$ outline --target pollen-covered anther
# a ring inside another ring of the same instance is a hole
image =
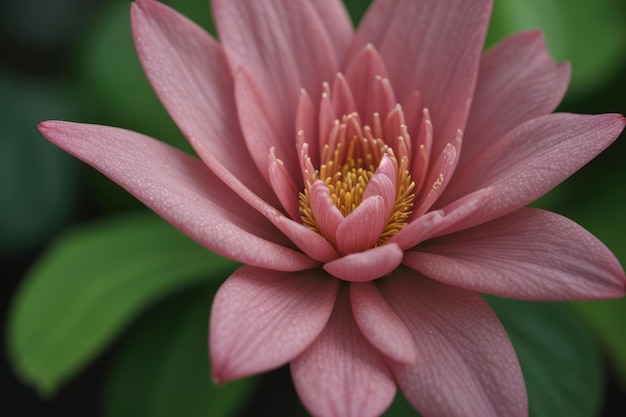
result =
[[[299,196],[300,212],[303,224],[326,238],[334,244],[333,239],[323,233],[316,218],[320,219],[325,213],[315,213],[311,206],[311,187],[317,181],[323,182],[328,189],[328,196],[343,217],[349,216],[369,195],[380,195],[387,203],[387,220],[374,246],[382,244],[406,225],[413,208],[414,185],[409,172],[409,160],[405,143],[410,141],[406,127],[400,124],[393,131],[396,136],[391,140],[386,140],[380,115],[375,113],[372,118],[375,127],[363,125],[357,113],[349,113],[334,124],[333,133],[320,149],[320,166],[314,170],[309,167],[303,171],[305,187]],[[368,186],[375,175],[384,175],[386,179],[376,181],[375,190],[366,192]],[[301,157],[305,165],[311,161],[305,150]],[[397,157],[391,144],[398,146],[400,158]],[[385,167],[382,167],[383,158],[386,158]]]

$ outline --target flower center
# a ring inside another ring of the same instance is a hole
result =
[[[358,113],[352,113],[343,116],[341,121],[336,121],[327,141],[320,152],[320,165],[318,169],[305,170],[305,189],[299,195],[301,217],[303,224],[334,243],[332,237],[325,234],[317,219],[311,203],[311,187],[317,181],[322,181],[329,190],[328,196],[343,217],[349,216],[363,202],[368,184],[376,174],[384,155],[389,158],[393,180],[382,194],[389,208],[386,222],[374,246],[379,246],[405,226],[412,211],[414,195],[413,190],[415,185],[408,170],[408,151],[405,146],[409,139],[404,128],[405,137],[400,136],[395,139],[399,148],[400,161],[396,156],[393,150],[385,139],[379,114],[374,114],[374,128],[361,124]],[[370,227],[367,223],[361,227]]]

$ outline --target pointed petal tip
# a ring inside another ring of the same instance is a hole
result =
[[[63,129],[70,129],[74,127],[78,127],[80,125],[79,123],[54,120],[49,120],[38,123],[37,127],[39,131],[47,140],[60,147],[64,149],[66,148],[61,144],[68,139],[64,135]]]
[[[213,370],[211,372],[211,377],[210,375],[211,380],[215,385],[220,386],[224,385],[228,380],[219,375]]]
[[[45,121],[39,122],[37,125],[38,130],[43,133],[51,130],[63,123],[67,123],[69,122],[65,122],[56,120],[47,120]]]

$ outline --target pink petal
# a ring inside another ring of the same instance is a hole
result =
[[[367,282],[382,277],[391,272],[400,265],[402,261],[403,253],[398,245],[392,243],[380,246],[358,253],[353,253],[324,264],[323,269],[337,278],[348,281],[357,282]]]
[[[378,45],[382,42],[389,28],[388,26],[393,16],[397,6],[400,0],[375,0],[369,7],[358,26],[355,36],[347,54],[347,63],[351,64],[355,58],[363,49],[367,44]]]
[[[340,223],[336,231],[335,237],[337,248],[342,255],[345,255],[366,250],[374,246],[374,245],[382,233],[388,217],[385,200],[380,196],[372,196],[364,201]]]
[[[423,109],[421,95],[418,90],[414,90],[404,101],[402,104],[403,111],[406,119],[407,130],[410,132],[419,132],[422,121],[422,115],[427,111],[424,107]]]
[[[420,126],[415,140],[413,158],[411,168],[411,175],[412,179],[415,183],[415,189],[420,190],[426,180],[426,175],[428,172],[430,162],[433,136],[433,127],[430,118],[430,112],[426,109],[423,110]]]
[[[383,61],[375,47],[371,44],[367,44],[352,61],[346,71],[346,77],[355,98],[358,108],[359,114],[365,117],[366,123],[371,123],[370,119],[376,107],[376,103],[374,102],[373,91],[374,82],[376,77],[387,78],[387,71]],[[396,104],[395,101],[392,106]]]
[[[568,114],[563,113],[544,116],[530,120],[512,131],[489,147],[461,170],[457,170],[453,179],[438,201],[437,206],[444,205],[473,191],[489,186],[494,190],[487,200],[483,202],[484,206],[465,222],[464,227],[476,225],[509,213],[526,205],[543,195],[583,166],[596,156],[616,139],[626,124],[626,120],[622,115],[610,114],[593,116]]]
[[[329,37],[332,41],[332,45],[335,50],[335,56],[338,63],[341,63],[350,44],[353,37],[353,28],[352,23],[343,3],[338,0],[309,0],[309,2],[316,10],[319,16],[320,20],[325,26]]]
[[[340,117],[354,112],[358,110],[350,87],[342,73],[338,73],[335,78],[331,94],[331,101],[334,111],[335,117]]]
[[[298,179],[300,183],[299,166],[294,163],[297,161],[296,148],[293,141],[293,132],[281,131],[278,112],[270,96],[265,95],[256,83],[254,78],[243,68],[235,75],[235,93],[237,109],[247,148],[261,174],[266,181],[270,182],[269,176],[268,159],[270,148],[275,148],[276,156],[286,164],[285,168],[292,179]],[[289,136],[291,143],[281,139],[282,135]],[[301,188],[302,184],[297,184]]]
[[[350,288],[351,304],[356,321],[361,331],[367,340],[382,353],[392,360],[409,365],[415,364],[418,359],[418,353],[411,334],[386,301],[372,282],[365,283],[351,283]]]
[[[213,376],[220,382],[239,378],[278,367],[290,361],[313,343],[325,326],[331,314],[339,286],[338,281],[331,278],[318,269],[303,271],[296,273],[284,273],[244,266],[227,279],[217,293],[213,303],[210,321],[210,350]]]
[[[473,228],[426,242],[405,255],[404,264],[436,280],[470,290],[519,299],[551,301],[616,298],[625,295],[626,278],[619,262],[606,246],[577,224],[556,214],[539,210],[523,208],[508,215]]]
[[[430,172],[424,183],[422,190],[415,202],[415,208],[412,217],[417,217],[427,212],[438,198],[449,183],[458,161],[458,155],[457,148],[453,144],[449,143],[430,167]],[[458,132],[457,141],[460,148],[461,136],[461,132]]]
[[[570,76],[570,67],[568,63],[557,64],[550,55],[546,47],[543,37],[539,31],[530,31],[516,34],[504,40],[485,53],[482,57],[478,81],[470,115],[464,136],[466,145],[461,156],[461,165],[465,165],[488,146],[515,127],[533,118],[552,113],[565,94]]]
[[[64,122],[50,121],[40,124],[39,129],[45,137],[58,146],[97,169],[112,179],[169,222],[204,246],[222,255],[247,264],[279,270],[299,270],[315,266],[316,262],[301,253],[283,246],[291,244],[268,221],[253,210],[227,187],[200,161],[167,145],[140,134],[116,128]]]
[[[307,90],[301,90],[296,113],[296,132],[297,130],[296,140],[297,146],[298,144],[298,139],[306,137],[314,139],[306,142],[308,147],[308,155],[311,159],[314,166],[319,166],[319,141],[317,138],[319,137],[318,128],[318,110],[313,101],[306,91]],[[296,147],[300,157],[301,146]]]
[[[342,115],[335,114],[335,110],[332,104],[330,88],[326,82],[324,85],[325,90],[321,96],[319,108],[319,119],[318,123],[319,131],[319,144],[318,148],[320,153],[320,160],[323,160],[323,154],[325,150],[325,146],[328,145],[330,150],[334,150],[339,123],[339,119]]]
[[[390,243],[395,243],[399,245],[402,250],[406,250],[428,239],[446,233],[449,229],[459,230],[463,228],[465,220],[472,217],[475,213],[483,207],[484,201],[487,201],[493,191],[489,189],[482,189],[452,203],[442,209],[436,211],[432,211],[412,221],[387,241]]]
[[[416,90],[421,93],[423,106],[430,110],[435,130],[434,153],[439,154],[449,140],[455,136],[457,130],[464,128],[475,86],[492,4],[491,0],[452,0],[444,2],[437,0],[378,0],[368,14],[363,24],[357,31],[357,38],[373,43],[379,50],[388,71],[389,78],[401,103]],[[378,17],[369,17],[382,9],[386,12]],[[381,24],[386,27],[385,34],[381,34]],[[386,11],[394,7],[391,17]]]
[[[271,205],[276,202],[269,187],[260,176],[247,152],[241,152],[246,147],[239,127],[233,96],[233,82],[227,62],[220,46],[202,29],[186,18],[164,4],[150,0],[141,0],[131,5],[131,19],[134,37],[139,57],[149,80],[166,109],[206,164],[221,178],[232,177],[243,183]]]
[[[312,97],[319,97],[322,82],[331,80],[338,69],[335,51],[325,25],[321,20],[318,11],[308,0],[243,0],[239,1],[225,0],[213,0],[213,10],[220,40],[225,50],[232,69],[236,71],[242,66],[254,75],[264,93],[270,96],[278,110],[277,114],[281,117],[279,128],[286,136],[279,138],[288,142],[293,140],[295,108],[301,87],[306,89]]]
[[[299,202],[298,198],[300,189],[294,182],[283,161],[277,158],[275,154],[274,148],[270,148],[268,169],[270,182],[275,193],[285,210],[292,219],[300,219],[299,206]]]
[[[328,324],[313,345],[291,363],[291,371],[295,387],[303,403],[313,415],[329,417],[372,417],[381,415],[390,405],[395,395],[396,385],[387,367],[376,350],[365,340],[353,318],[348,293],[344,290],[340,294]]]
[[[316,223],[321,232],[330,242],[334,244],[336,240],[336,230],[344,219],[341,213],[330,198],[330,192],[324,181],[318,180],[311,186],[311,194],[310,198],[311,210]]]
[[[413,145],[406,124],[403,108],[398,104],[396,104],[391,111],[388,112],[385,118],[384,125],[384,134],[387,144],[394,152],[398,160],[402,160],[403,157],[407,157],[409,162],[412,159],[411,148]]]
[[[385,202],[386,218],[388,218],[394,205],[396,196],[396,182],[397,178],[395,165],[388,154],[384,154],[375,173],[368,183],[363,195],[363,201],[373,196],[381,196]]]
[[[370,111],[365,114],[367,115],[377,113],[383,116],[388,114],[399,103],[396,99],[394,91],[389,79],[378,76],[373,79],[371,94],[369,102],[370,102]],[[368,122],[369,124],[373,122]]]
[[[333,247],[327,240],[316,232],[293,220],[283,217],[274,223],[279,229],[282,232],[303,252],[312,258],[320,262],[329,262],[340,257],[339,253]]]
[[[424,416],[441,417],[465,417],[469,416],[492,417],[528,417],[528,407],[524,382],[516,355],[504,329],[491,309],[479,294],[448,286],[426,278],[408,269],[399,269],[390,277],[381,280],[380,290],[398,316],[410,330],[421,357],[414,366],[409,366],[388,362],[399,386],[411,404]]]

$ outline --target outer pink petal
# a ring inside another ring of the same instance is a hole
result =
[[[552,113],[565,94],[570,76],[570,68],[568,63],[557,64],[552,58],[546,48],[544,40],[539,30],[516,34],[499,43],[484,54],[481,63],[478,81],[470,115],[464,136],[464,148],[460,158],[463,166],[484,149],[515,127],[532,118]]]
[[[280,140],[293,141],[295,110],[301,88],[306,89],[312,97],[319,97],[323,81],[331,81],[338,68],[333,46],[325,25],[321,21],[318,11],[306,0],[242,0],[238,1],[226,0],[213,0],[213,10],[220,39],[234,72],[243,66],[254,75],[264,93],[269,95],[277,108],[281,121],[280,128],[284,135]]]
[[[517,358],[505,331],[496,316],[479,294],[448,286],[426,278],[412,271],[399,269],[392,276],[380,281],[381,292],[412,334],[420,354],[420,359],[413,367],[389,363],[398,384],[408,400],[422,415],[430,417],[465,417],[469,416],[492,417],[528,417],[528,408],[525,387]]]
[[[355,282],[367,282],[382,277],[391,272],[401,264],[403,255],[403,252],[397,244],[390,243],[361,252],[347,255],[333,261],[324,264],[323,269],[335,277],[343,280]]]
[[[517,210],[540,197],[578,170],[596,156],[613,142],[624,128],[626,120],[623,116],[615,114],[589,116],[562,113],[543,116],[530,120],[512,131],[489,147],[461,170],[457,170],[450,184],[438,201],[436,206],[442,206],[475,190],[485,187],[490,187],[494,190],[481,209],[463,224],[465,228],[485,222]]]
[[[430,110],[435,131],[434,153],[439,154],[458,129],[464,129],[473,95],[492,5],[492,0],[450,0],[445,2],[438,0],[378,0],[368,14],[363,24],[357,31],[357,41],[373,42],[378,49],[388,70],[389,78],[401,103],[417,89],[421,94],[423,106]],[[371,16],[378,10],[387,11],[394,7],[392,15],[385,13],[378,17]],[[383,36],[380,26],[387,28]]]
[[[338,0],[309,0],[309,2],[316,10],[319,16],[320,20],[325,26],[330,39],[332,40],[332,45],[335,50],[335,55],[338,63],[341,63],[352,40],[353,36],[353,28],[352,23],[343,3]]]
[[[268,183],[270,182],[269,173],[269,154],[271,148],[275,148],[275,155],[285,163],[285,167],[292,179],[296,180],[298,186],[302,188],[302,183],[297,162],[296,146],[294,142],[293,131],[286,132],[281,130],[279,118],[276,114],[276,110],[271,97],[265,94],[256,83],[252,75],[244,69],[240,69],[235,77],[235,93],[237,109],[247,148],[259,171]],[[288,136],[292,142],[280,139],[284,135]]]
[[[484,201],[487,201],[493,191],[489,189],[483,189],[470,194],[439,210],[432,211],[414,220],[389,239],[388,243],[396,243],[404,250],[408,249],[430,238],[443,234],[448,230],[452,229],[459,230],[463,228],[464,222],[482,208]]]
[[[316,416],[333,417],[360,417],[379,416],[389,407],[395,395],[396,385],[387,367],[376,350],[365,340],[353,318],[347,291],[343,291],[339,296],[333,313],[326,327],[312,346],[290,364],[295,387],[302,401],[311,413]]]
[[[442,282],[471,290],[507,297],[543,301],[598,299],[621,297],[625,294],[626,278],[618,260],[602,243],[577,224],[556,214],[539,210],[525,208],[498,219],[467,230],[426,242],[405,255],[404,264],[417,271]]]
[[[339,288],[338,281],[329,277],[319,269],[292,273],[284,273],[244,266],[229,277],[218,291],[213,302],[210,323],[210,348],[213,376],[220,382],[238,378],[275,368],[287,363],[311,345],[323,329],[329,319]]]
[[[131,20],[137,51],[145,71],[154,89],[167,110],[203,160],[221,178],[233,176],[271,204],[276,202],[268,186],[259,175],[248,153],[242,151],[245,146],[239,126],[233,95],[233,82],[227,62],[220,46],[202,29],[186,18],[167,6],[152,0],[141,0],[131,5]]]
[[[415,364],[418,359],[418,353],[411,334],[371,281],[366,283],[351,283],[350,288],[351,303],[356,321],[361,331],[368,341],[387,357],[395,361],[409,365]]]
[[[116,128],[63,122],[50,121],[40,124],[39,128],[43,135],[55,144],[108,176],[176,227],[206,247],[220,254],[244,263],[279,270],[299,270],[315,266],[316,262],[302,254],[276,243],[289,244],[279,232],[231,191],[198,160],[165,144],[136,133]]]
[[[348,51],[346,64],[350,64],[363,48],[366,44],[380,45],[389,28],[389,23],[392,19],[396,8],[400,0],[375,0],[370,6],[359,25],[352,43]]]

